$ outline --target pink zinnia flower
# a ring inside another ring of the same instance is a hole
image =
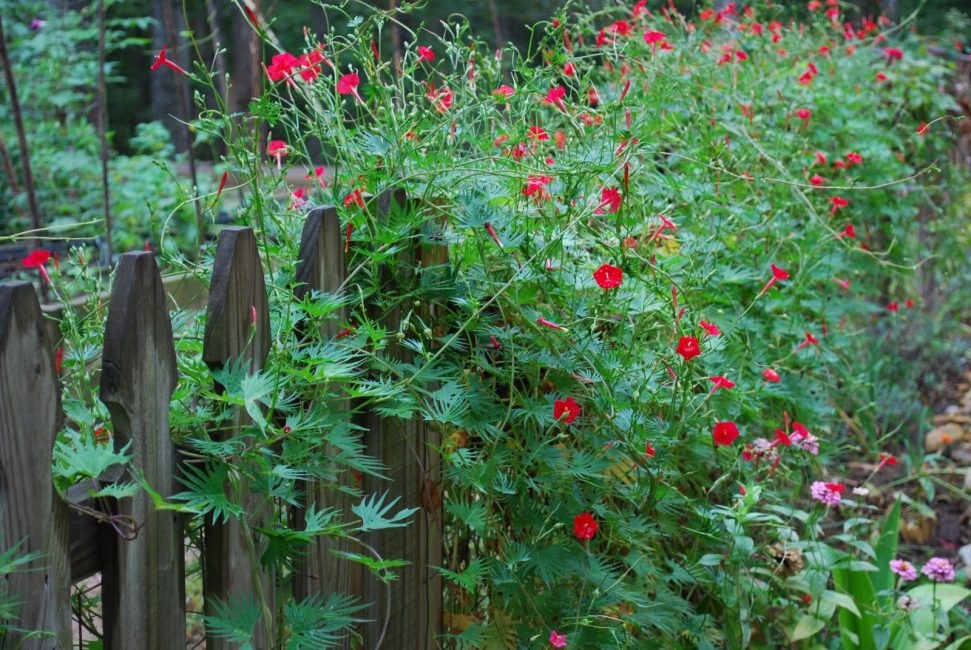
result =
[[[845,486],[838,483],[831,483],[816,481],[811,486],[811,492],[812,498],[829,506],[838,505],[841,501],[841,495],[845,490]]]
[[[952,582],[955,578],[955,570],[950,561],[944,558],[936,557],[932,557],[922,568],[920,572],[935,582]]]
[[[892,572],[900,577],[903,582],[907,582],[915,580],[917,577],[917,569],[912,564],[905,560],[899,559],[890,561],[889,565]]]

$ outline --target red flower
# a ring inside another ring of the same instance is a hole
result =
[[[281,167],[282,158],[288,155],[289,151],[287,143],[281,140],[272,140],[268,143],[267,150],[267,154],[270,156],[276,158],[278,169]]]
[[[289,53],[283,52],[272,57],[271,62],[266,68],[267,75],[271,81],[278,82],[290,78],[293,69],[301,65],[301,60]]]
[[[554,403],[554,419],[561,420],[567,424],[571,424],[581,413],[581,408],[572,396],[564,400],[556,400]]]
[[[51,259],[51,252],[41,249],[36,249],[22,260],[22,265],[26,268],[35,268],[39,270],[42,276],[48,284],[52,283],[44,265]]]
[[[645,444],[645,456],[649,458],[654,458],[656,453],[654,448],[653,448],[648,440]]]
[[[426,61],[430,63],[434,61],[436,57],[434,53],[431,48],[424,46],[419,46],[417,49],[419,56],[419,61]]]
[[[575,535],[578,540],[585,541],[591,540],[595,536],[599,529],[599,525],[590,513],[586,512],[576,515],[573,525]]]
[[[536,141],[546,141],[550,139],[546,131],[542,127],[536,126],[531,126],[528,131],[527,137]]]
[[[662,223],[652,235],[649,241],[651,241],[662,236],[663,230],[668,229],[677,232],[678,230],[677,226],[668,218],[664,215],[660,213],[659,217]]]
[[[358,92],[358,88],[360,81],[358,73],[349,73],[342,76],[338,81],[337,86],[337,90],[339,94],[344,95],[352,94],[357,101],[362,104],[364,103]]]
[[[161,50],[150,67],[150,70],[154,71],[159,69],[163,65],[168,67],[184,75],[189,74],[183,68],[176,63],[170,60],[166,56],[166,52],[167,46],[164,44]]]
[[[504,249],[504,245],[499,238],[497,233],[494,227],[491,223],[485,223],[484,226],[487,232],[493,240],[500,248],[500,249]]]
[[[846,157],[848,163],[857,165],[862,164],[863,160],[861,155],[856,152],[847,152]]]
[[[594,279],[600,287],[606,290],[614,289],[622,285],[623,273],[621,268],[606,264],[602,264],[593,274]]]
[[[601,193],[601,202],[593,214],[616,213],[620,208],[622,201],[622,196],[616,188],[603,187]]]
[[[814,174],[810,179],[810,182],[812,185],[817,187],[825,184],[827,180],[818,174]]]
[[[896,313],[899,309],[899,304],[895,301],[890,303],[887,306],[887,310],[891,312]]]
[[[62,370],[63,358],[63,350],[61,347],[57,347],[55,351],[55,370],[57,375],[60,376]]]
[[[852,239],[856,239],[857,235],[854,227],[852,224],[848,224],[843,231],[834,236],[838,239],[844,237],[848,237]]]
[[[681,337],[675,351],[683,357],[685,361],[688,361],[695,357],[699,356],[701,352],[698,339],[695,337]]]
[[[573,63],[568,62],[564,65],[563,70],[564,75],[571,77],[575,75],[576,69]]]
[[[795,349],[798,351],[810,345],[819,345],[819,340],[814,337],[809,331],[805,331],[805,340]]]
[[[900,60],[904,57],[904,53],[901,49],[894,47],[887,47],[883,49],[884,54],[888,61],[896,60]]]
[[[807,123],[811,118],[811,111],[806,108],[802,108],[797,111],[797,117]]]
[[[715,325],[702,320],[699,324],[710,336],[719,336],[721,333],[718,327]]]
[[[770,368],[767,368],[762,371],[762,374],[766,382],[776,383],[781,380],[780,376],[777,372]]]
[[[556,323],[550,321],[542,317],[538,317],[536,320],[537,323],[542,326],[566,332],[568,329]]]
[[[712,376],[707,378],[714,383],[709,395],[710,396],[720,388],[729,389],[735,387],[735,383],[723,376]]]
[[[508,99],[515,93],[515,89],[507,85],[502,85],[494,90],[492,94],[500,98]]]
[[[657,45],[665,40],[666,36],[665,34],[657,31],[651,31],[644,34],[643,36],[645,43],[651,46],[651,50],[652,56],[655,52],[655,49]]]
[[[716,446],[729,446],[737,439],[739,432],[735,423],[730,421],[718,422],[713,429],[713,438]]]
[[[757,297],[759,297],[766,293],[778,280],[789,280],[790,274],[774,264],[770,264],[770,266],[773,276],[765,285],[760,292]]]
[[[832,205],[831,213],[834,214],[841,208],[846,207],[849,201],[837,195],[829,199],[829,201]]]
[[[564,103],[564,100],[566,92],[565,87],[559,86],[558,87],[550,88],[547,93],[543,101],[546,103],[554,105],[564,112],[568,112]]]
[[[365,205],[362,197],[360,189],[356,189],[345,196],[344,203],[345,207],[348,207],[353,204],[358,206],[359,208],[364,209]]]

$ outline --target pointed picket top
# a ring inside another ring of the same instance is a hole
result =
[[[113,437],[116,451],[128,444],[132,467],[126,480],[141,476],[164,499],[175,493],[176,451],[169,434],[169,406],[178,378],[171,323],[160,273],[152,253],[132,252],[121,255],[115,273],[105,332],[100,389],[100,397],[111,413]],[[185,625],[183,532],[181,522],[173,511],[156,510],[150,496],[143,491],[117,503],[118,515],[130,518],[138,528],[133,540],[114,539],[114,552],[102,565],[105,648],[184,648]]]
[[[211,282],[204,339],[203,359],[212,369],[221,368],[232,359],[246,358],[250,371],[262,368],[270,347],[269,312],[264,276],[254,231],[247,227],[226,227],[220,234]]]
[[[36,553],[38,557],[5,578],[3,592],[22,601],[15,619],[6,623],[16,628],[52,632],[52,638],[28,641],[12,631],[4,638],[13,645],[48,650],[71,647],[70,578],[67,511],[54,489],[51,473],[51,453],[60,421],[60,394],[51,342],[33,286],[26,282],[0,283],[0,553],[21,545],[15,557]]]
[[[294,296],[301,301],[309,292],[316,291],[336,293],[342,284],[346,273],[344,249],[341,234],[340,221],[335,206],[323,206],[311,210],[306,219],[302,233],[295,280]]]

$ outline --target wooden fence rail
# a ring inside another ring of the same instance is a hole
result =
[[[104,647],[109,650],[186,648],[184,520],[172,510],[157,510],[147,492],[109,504],[114,521],[128,521],[137,534],[121,536],[116,529],[69,507],[53,488],[50,450],[64,421],[50,331],[31,284],[0,282],[0,554],[17,546],[17,554],[36,553],[24,572],[11,573],[0,592],[18,597],[23,603],[5,636],[0,633],[0,646],[57,650],[71,647],[70,585],[101,571]],[[354,632],[364,643],[346,642],[344,647],[373,648],[381,637],[385,648],[436,648],[441,630],[441,583],[430,567],[441,562],[441,517],[425,508],[413,526],[366,538],[381,554],[409,561],[387,604],[385,587],[358,566],[333,556],[332,550],[352,550],[325,538],[315,543],[287,581],[267,572],[253,576],[251,557],[265,547],[255,530],[273,513],[273,505],[236,486],[248,514],[246,525],[206,523],[203,534],[203,581],[207,614],[214,600],[252,599],[259,591],[270,606],[284,598],[340,593],[359,596],[372,605],[362,615],[372,621]],[[164,498],[176,493],[180,457],[169,433],[169,411],[178,376],[172,328],[158,266],[151,252],[122,255],[113,282],[101,361],[100,397],[111,414],[116,449],[130,443],[131,468],[112,468],[100,481],[132,481],[131,471],[139,474]],[[206,314],[203,360],[214,370],[241,359],[252,372],[262,368],[271,347],[269,305],[256,237],[250,228],[226,228],[219,237]],[[420,421],[395,425],[367,412],[360,415],[366,449],[387,466],[392,483],[365,482],[364,488],[402,497],[399,506],[422,508],[428,486],[436,486],[440,476],[431,433]],[[327,206],[310,212],[302,236],[294,293],[300,299],[312,290],[341,291],[346,276],[343,239],[336,209]],[[303,487],[308,502],[349,511],[349,500],[332,486],[311,483]],[[215,438],[237,434],[251,423],[241,408],[210,433]],[[417,208],[400,191],[377,198],[378,213]],[[255,632],[254,647],[272,649],[275,620],[265,616]],[[86,504],[94,481],[68,489],[67,502]],[[328,339],[337,335],[344,313],[330,321],[310,324]],[[327,406],[350,416],[353,407],[348,397]],[[207,638],[207,648],[239,647],[219,639]],[[417,263],[425,254],[417,239],[411,250]],[[298,507],[290,515],[291,522],[303,521]],[[385,277],[386,282],[412,282],[411,278]],[[389,327],[399,315],[384,314]]]

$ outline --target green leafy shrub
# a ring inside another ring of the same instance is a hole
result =
[[[267,63],[268,88],[241,117],[204,105],[198,128],[227,142],[226,161],[247,197],[233,216],[258,231],[270,291],[272,346],[265,370],[253,376],[232,367],[217,378],[227,391],[218,394],[200,357],[201,323],[189,312],[177,321],[180,372],[172,430],[201,461],[186,478],[180,506],[198,517],[249,517],[221,488],[233,468],[257,467],[264,496],[293,504],[309,476],[326,479],[361,498],[349,512],[328,511],[307,534],[339,537],[402,524],[412,514],[382,496],[348,488],[347,475],[380,476],[381,465],[366,455],[353,413],[369,410],[404,421],[420,419],[441,433],[442,485],[448,647],[779,647],[811,638],[825,648],[932,647],[968,625],[947,616],[966,593],[948,588],[947,601],[922,593],[914,615],[901,608],[888,562],[895,557],[899,504],[885,510],[865,496],[873,478],[847,475],[846,458],[886,466],[924,416],[901,387],[897,351],[934,338],[940,330],[926,324],[915,272],[932,255],[946,268],[964,268],[969,233],[937,192],[954,181],[936,167],[949,146],[947,64],[924,55],[921,41],[875,21],[844,16],[834,6],[797,14],[776,6],[689,18],[669,9],[653,13],[637,7],[562,14],[535,27],[530,51],[494,50],[459,23],[408,34],[400,70],[373,45],[395,15],[351,5],[326,5],[330,22],[350,31],[311,35],[300,54],[275,53]],[[347,236],[350,276],[343,293],[292,299],[299,231],[309,204],[336,204]],[[212,441],[205,431],[226,405],[243,406],[255,421],[248,440]],[[243,641],[260,607],[227,605],[208,623],[212,632]],[[283,573],[304,542],[280,516],[264,528]],[[414,201],[380,220],[370,197],[403,188]],[[349,553],[387,580],[398,562]],[[296,327],[306,319],[337,321],[336,337]],[[87,324],[67,323],[74,351],[84,350]],[[447,259],[422,264],[412,251],[447,248]],[[189,74],[204,87],[215,88],[212,72],[198,63]],[[263,451],[285,433],[288,442],[269,462]],[[354,412],[319,407],[354,396]],[[288,168],[307,174],[306,185],[288,185]],[[79,378],[76,409],[84,412],[86,377]],[[91,432],[105,416],[87,416]],[[322,463],[327,447],[343,453]],[[383,318],[403,314],[395,329]],[[83,369],[81,352],[68,369]]]

